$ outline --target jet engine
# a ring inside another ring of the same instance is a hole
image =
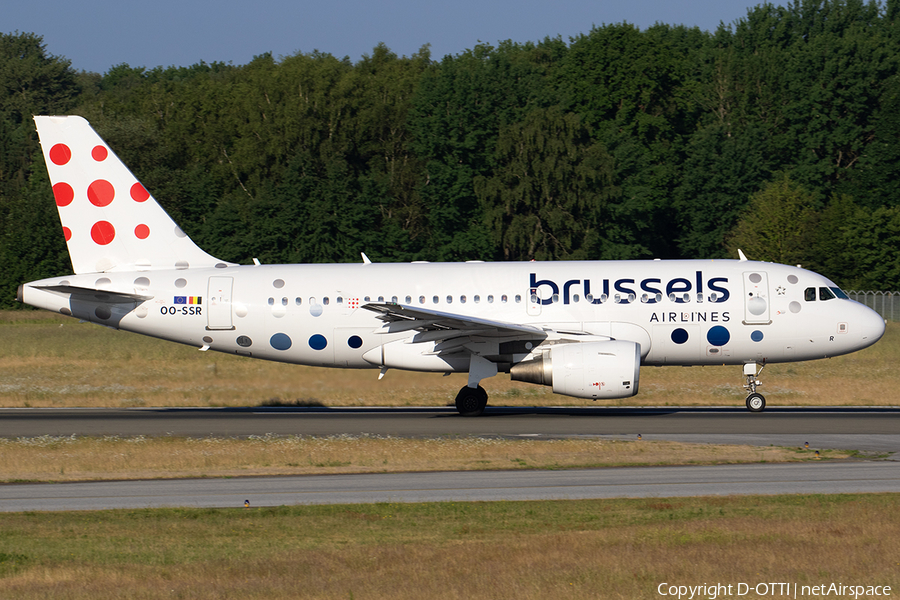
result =
[[[630,341],[610,340],[597,342],[567,343],[553,346],[540,357],[513,365],[510,370],[512,380],[552,386],[554,393],[588,399],[631,397],[638,393],[641,345]]]

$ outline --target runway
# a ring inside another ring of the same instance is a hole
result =
[[[451,408],[286,408],[0,409],[0,437],[139,435],[160,436],[338,435],[342,434],[410,437],[483,436],[534,438],[587,437],[655,440],[762,445],[802,446],[864,450],[889,458],[900,452],[900,408],[772,408],[759,415],[737,408],[490,408],[482,418],[462,418]],[[690,496],[696,495],[900,492],[900,460],[881,460],[837,463],[620,468],[576,470],[384,474],[0,485],[0,511],[47,510],[85,510],[175,506],[198,507],[239,507],[248,499],[251,506],[333,503],[471,501]]]
[[[687,442],[798,446],[808,442],[811,447],[851,449],[879,452],[900,452],[900,409],[891,407],[827,408],[774,407],[756,415],[741,408],[690,408],[671,407],[643,408],[489,408],[481,418],[460,418],[453,408],[311,408],[193,408],[67,409],[0,409],[0,437],[71,436],[137,435],[207,437],[263,435],[368,435],[411,437],[474,436],[529,437],[575,437],[592,436],[619,439],[662,439]]]

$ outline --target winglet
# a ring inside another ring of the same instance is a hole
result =
[[[739,259],[742,262],[744,262],[748,260],[747,258],[741,249],[738,249]]]
[[[364,252],[362,252],[360,253],[364,264],[372,264],[372,262],[367,256]]]

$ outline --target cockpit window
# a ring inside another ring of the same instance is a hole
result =
[[[837,297],[837,298],[844,299],[850,299],[844,291],[837,287],[831,287],[830,289],[832,290]]]
[[[816,301],[816,288],[811,287],[806,289],[804,295],[805,301]]]
[[[830,288],[826,287],[819,287],[819,299],[823,301],[833,299],[837,296],[832,292]]]

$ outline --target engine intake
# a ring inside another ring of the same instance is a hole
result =
[[[553,346],[543,357],[513,365],[510,370],[512,380],[552,386],[554,393],[583,398],[626,398],[638,394],[641,353],[641,344],[629,341],[611,340],[598,342],[570,343]]]

